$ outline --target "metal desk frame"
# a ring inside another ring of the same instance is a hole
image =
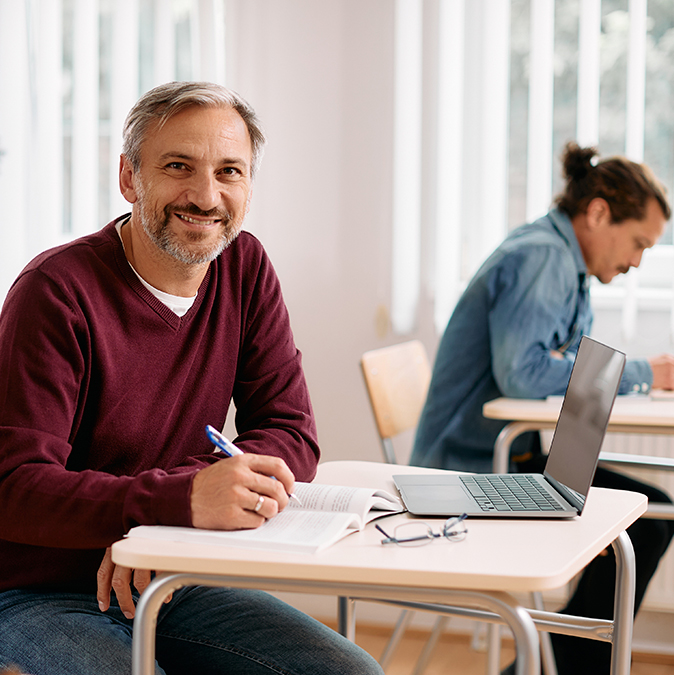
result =
[[[517,657],[516,675],[540,675],[538,630],[553,632],[612,642],[611,675],[629,675],[630,671],[635,579],[634,551],[628,536],[623,531],[613,543],[617,563],[615,616],[613,621],[591,619],[522,608],[509,593],[437,589],[421,589],[412,587],[365,584],[315,582],[185,573],[161,573],[155,578],[140,597],[133,626],[132,675],[152,675],[155,671],[155,635],[158,613],[166,598],[174,591],[184,586],[201,585],[220,587],[252,587],[263,590],[300,592],[335,595],[340,596],[339,630],[346,637],[353,640],[354,626],[352,608],[355,599],[388,602],[414,609],[467,617],[487,622],[508,625],[515,638]]]

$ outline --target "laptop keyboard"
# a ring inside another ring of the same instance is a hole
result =
[[[563,510],[562,506],[538,484],[535,479],[525,474],[501,475],[484,474],[472,476],[461,476],[461,480],[483,511],[554,511]]]

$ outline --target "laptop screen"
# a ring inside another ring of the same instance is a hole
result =
[[[597,461],[625,364],[625,354],[584,336],[581,341],[553,438],[544,474],[558,487],[562,486],[572,491],[582,504],[587,496],[594,474]]]

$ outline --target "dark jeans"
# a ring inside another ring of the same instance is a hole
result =
[[[320,623],[271,596],[259,591],[221,588],[187,587],[175,592],[172,600],[160,609],[156,632],[156,675],[228,675],[384,675],[375,660],[355,645]],[[132,621],[125,618],[113,598],[111,609],[104,613],[100,612],[95,595],[21,590],[0,592],[0,665],[15,664],[31,675],[127,675],[131,673],[131,651]]]
[[[604,619],[613,619],[615,580],[615,559],[612,547],[591,562],[584,571],[573,595],[561,613]],[[641,604],[648,585],[674,534],[674,521],[641,518],[626,530],[634,547],[636,562],[635,614]],[[551,635],[559,675],[600,675],[609,674],[611,647],[609,643],[563,635]],[[598,487],[625,490],[645,494],[651,503],[672,503],[671,499],[662,491],[652,486],[606,469],[598,467],[593,484]],[[538,473],[543,471],[547,457],[535,454],[532,459],[516,464],[517,472]]]

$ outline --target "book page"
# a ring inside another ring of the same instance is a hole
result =
[[[258,540],[273,543],[282,543],[288,545],[288,550],[307,547],[317,550],[335,541],[337,535],[345,535],[357,529],[358,522],[351,513],[338,513],[307,511],[292,512],[284,510],[255,530],[248,530],[232,533],[241,539]]]
[[[286,509],[257,528],[233,531],[209,530],[185,527],[153,526],[140,526],[131,529],[127,536],[166,540],[178,542],[210,544],[309,553],[318,551],[359,529],[356,517],[351,513],[317,512]]]
[[[373,519],[389,513],[399,512],[403,510],[402,504],[398,498],[383,490],[374,490],[363,488],[296,482],[294,492],[302,503],[301,507],[291,501],[286,508],[295,510],[342,512],[357,514],[363,525]]]

